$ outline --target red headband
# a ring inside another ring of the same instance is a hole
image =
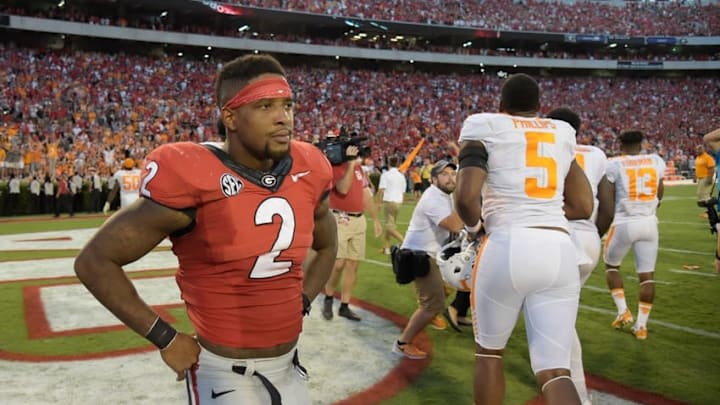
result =
[[[247,85],[238,91],[222,108],[234,109],[242,106],[262,99],[273,98],[288,98],[292,97],[292,92],[286,79],[280,75],[257,80]]]

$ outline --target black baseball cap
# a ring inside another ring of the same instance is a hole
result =
[[[452,167],[453,170],[457,170],[457,165],[450,161],[443,159],[434,163],[433,167],[431,170],[431,175],[432,177],[436,177],[447,167]]]

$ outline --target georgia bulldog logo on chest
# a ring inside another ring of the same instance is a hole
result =
[[[241,191],[244,186],[241,180],[230,174],[226,173],[221,176],[220,182],[221,190],[226,197],[231,197],[237,195]]]

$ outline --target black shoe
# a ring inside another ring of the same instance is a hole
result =
[[[443,315],[446,319],[447,320],[449,325],[457,332],[462,332],[462,331],[459,326],[457,321],[457,317],[452,316],[457,314],[454,310],[452,314],[451,314],[448,308],[446,308],[443,313]]]
[[[354,321],[361,321],[362,318],[360,317],[355,313],[347,306],[341,306],[338,312],[338,315]]]
[[[332,320],[333,316],[332,305],[333,307],[333,301],[332,297],[328,297],[330,298],[325,298],[323,303],[322,316],[327,320]]]

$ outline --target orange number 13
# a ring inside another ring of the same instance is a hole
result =
[[[553,133],[539,132],[525,132],[526,144],[526,166],[531,167],[540,168],[546,170],[547,174],[545,187],[540,185],[539,178],[535,177],[529,177],[525,179],[525,189],[527,196],[535,198],[548,199],[552,198],[555,194],[557,189],[557,166],[556,162],[552,157],[540,156],[538,148],[540,143],[555,144],[555,137]]]
[[[641,167],[626,169],[629,181],[629,192],[628,192],[630,200],[641,201],[652,201],[656,196],[658,183],[656,170],[652,167]]]

